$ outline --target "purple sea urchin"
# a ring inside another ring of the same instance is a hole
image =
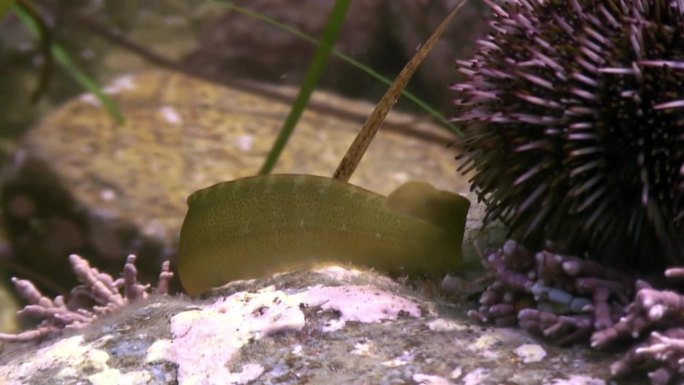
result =
[[[586,253],[591,257],[624,269],[646,268],[653,270],[684,261],[684,193],[677,187],[683,182],[679,171],[684,163],[684,0],[512,0],[501,2],[485,0],[492,12],[491,34],[479,42],[480,47],[473,59],[459,62],[459,69],[468,79],[452,87],[462,95],[456,102],[460,113],[454,120],[463,123],[463,137],[458,141],[462,172],[473,172],[472,187],[488,207],[488,220],[500,218],[511,227],[514,236],[535,247],[544,240],[552,240],[563,251]]]

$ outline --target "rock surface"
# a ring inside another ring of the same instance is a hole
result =
[[[2,198],[4,221],[19,262],[57,279],[68,289],[72,281],[66,256],[70,253],[81,253],[105,271],[116,272],[128,253],[138,253],[141,273],[153,276],[161,260],[172,254],[186,208],[185,200],[191,192],[215,183],[256,174],[288,112],[295,89],[261,86],[258,91],[221,87],[185,76],[161,71],[152,71],[118,78],[105,89],[120,103],[127,120],[125,126],[115,126],[92,95],[85,95],[67,103],[29,132],[15,161],[7,173]],[[406,180],[426,180],[443,189],[462,191],[466,189],[465,178],[458,176],[452,150],[446,148],[452,137],[436,126],[406,114],[392,113],[371,146],[351,182],[374,191],[386,194]],[[304,114],[275,171],[330,176],[372,108],[370,103],[353,101],[326,93],[315,93],[310,109]]]
[[[316,270],[283,274],[264,280],[234,282],[197,300],[184,297],[154,297],[148,301],[132,305],[119,314],[100,319],[87,328],[38,343],[4,345],[0,353],[0,383],[15,385],[42,383],[61,384],[245,384],[443,384],[466,385],[482,384],[533,385],[602,385],[614,356],[590,351],[585,348],[560,348],[544,344],[517,330],[479,326],[465,319],[463,307],[406,287],[375,273],[339,267],[327,267]]]

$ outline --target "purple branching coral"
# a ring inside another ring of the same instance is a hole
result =
[[[516,242],[509,239],[501,249],[489,255],[484,261],[487,268],[494,273],[495,280],[481,295],[479,308],[469,312],[469,316],[482,322],[491,322],[501,326],[518,325],[531,332],[562,344],[591,341],[591,347],[604,348],[617,341],[626,339],[639,340],[623,357],[611,366],[611,372],[616,377],[647,370],[652,385],[664,385],[684,382],[684,296],[674,291],[656,289],[646,281],[638,280],[594,262],[542,250],[534,255]],[[673,268],[666,271],[667,278],[684,278],[684,268]]]
[[[66,303],[62,296],[58,296],[53,300],[46,297],[28,280],[11,278],[18,292],[29,303],[18,314],[42,319],[41,323],[34,329],[16,334],[6,334],[0,333],[0,341],[20,342],[40,339],[66,329],[81,328],[99,317],[121,310],[130,303],[147,298],[149,294],[150,285],[138,282],[135,264],[136,255],[129,255],[123,269],[122,278],[114,279],[108,274],[102,273],[89,265],[88,261],[77,255],[70,255],[69,259],[75,274],[81,284],[73,288]],[[169,262],[165,261],[162,266],[155,294],[167,294],[173,274],[170,270]]]
[[[591,345],[596,348],[602,348],[619,339],[632,338],[647,335],[646,339],[635,346],[621,359],[611,366],[611,372],[616,376],[627,374],[638,370],[649,370],[649,377],[653,385],[665,385],[671,383],[682,383],[684,379],[684,296],[674,291],[654,289],[651,285],[644,281],[637,281],[638,290],[634,300],[626,310],[626,314],[616,323],[607,328],[595,332],[591,338]],[[667,269],[665,275],[670,278],[684,278],[684,269],[680,268]]]
[[[535,248],[550,240],[566,253],[584,255],[622,270],[643,269],[655,271],[684,262],[684,193],[679,187],[683,180],[679,172],[684,162],[684,0],[485,0],[492,12],[491,34],[479,41],[479,49],[471,60],[458,61],[459,69],[467,79],[452,88],[458,92],[456,121],[461,123],[463,134],[458,142],[462,172],[472,172],[472,188],[488,206],[488,219],[500,219],[510,226],[514,237]]]
[[[561,343],[569,343],[587,339],[593,331],[611,327],[625,314],[624,310],[634,289],[630,277],[616,271],[605,268],[596,262],[588,261],[575,257],[556,254],[548,251],[542,251],[533,255],[515,241],[508,240],[502,248],[485,258],[485,265],[496,274],[496,281],[487,288],[480,298],[480,308],[476,311],[470,311],[470,316],[484,322],[493,322],[498,325],[507,326],[518,324],[528,330],[542,334]]]

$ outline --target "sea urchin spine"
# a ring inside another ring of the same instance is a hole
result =
[[[553,240],[563,251],[585,253],[591,257],[624,269],[645,268],[652,270],[684,262],[684,209],[681,170],[684,160],[684,0],[511,0],[500,2],[485,0],[492,12],[491,33],[479,43],[479,49],[472,60],[457,62],[467,80],[452,87],[461,95],[456,101],[459,111],[454,120],[463,124],[464,135],[459,139],[461,171],[472,172],[472,187],[488,207],[488,220],[499,218],[511,227],[514,236],[536,247],[545,240]]]

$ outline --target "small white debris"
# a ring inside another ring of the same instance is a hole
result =
[[[606,382],[604,380],[590,377],[582,375],[572,375],[566,379],[553,379],[551,383],[545,381],[543,385],[606,385]]]
[[[243,151],[248,151],[252,150],[254,143],[254,137],[251,135],[241,135],[235,139],[235,143],[236,147]]]
[[[496,360],[499,358],[499,354],[496,351],[492,350],[486,350],[482,352],[481,351],[481,355],[484,359],[491,360]]]
[[[487,369],[481,368],[477,368],[464,376],[463,380],[463,385],[479,385],[485,382],[486,378],[487,378],[489,373]]]
[[[486,334],[480,336],[474,341],[465,348],[471,351],[476,352],[487,350],[499,343],[499,339],[495,335],[491,334]]]
[[[386,367],[398,367],[407,365],[408,363],[413,361],[414,357],[414,355],[406,351],[404,351],[401,356],[396,357],[390,360],[385,361],[380,364]]]
[[[152,219],[145,224],[142,228],[142,233],[147,237],[152,237],[160,239],[165,239],[167,230],[162,221],[158,219]]]
[[[134,90],[136,86],[133,75],[125,75],[115,79],[107,86],[103,88],[103,92],[110,95],[114,94],[118,94],[123,91],[130,90]],[[99,99],[91,93],[85,93],[79,97],[79,100],[84,103],[94,106],[101,106]]]
[[[180,115],[173,107],[169,106],[164,106],[160,107],[159,112],[165,120],[169,123],[174,125],[178,125],[182,123],[182,119]]]
[[[358,343],[354,345],[354,349],[350,353],[353,354],[364,356],[370,356],[371,344],[367,342],[362,342],[364,343]]]
[[[98,372],[97,372],[87,377],[89,383],[93,385],[115,385],[124,383],[127,384],[149,384],[152,380],[150,374],[144,371],[135,371],[123,372],[118,369],[109,368]]]
[[[166,360],[169,352],[173,346],[171,340],[163,339],[159,339],[147,348],[145,359],[145,363],[151,363]]]
[[[429,375],[417,373],[412,376],[412,380],[418,384],[425,385],[448,385],[450,384],[448,380],[444,378],[439,376]]]
[[[514,350],[515,354],[522,358],[523,362],[526,363],[538,362],[542,360],[546,356],[546,352],[540,345],[534,344],[523,344]]]
[[[428,328],[432,331],[443,332],[447,332],[464,330],[467,328],[463,324],[456,322],[452,320],[447,320],[439,318],[434,320],[427,323]]]
[[[99,100],[91,93],[85,93],[79,97],[79,100],[84,103],[87,104],[98,107],[102,105],[101,104]]]
[[[458,379],[463,373],[463,369],[460,367],[458,367],[453,370],[452,371],[449,376],[452,379]]]
[[[395,358],[395,359],[388,360],[381,363],[383,366],[390,367],[396,367],[403,366],[407,364],[407,362],[399,358]]]
[[[391,178],[396,181],[400,183],[403,183],[409,180],[410,176],[408,173],[404,172],[396,172],[391,174]]]
[[[110,189],[105,189],[100,192],[100,199],[105,202],[111,202],[115,200],[117,196],[116,192],[114,190]]]
[[[340,281],[344,281],[361,275],[362,271],[356,269],[346,268],[341,266],[335,265],[329,265],[331,266],[326,266],[313,270],[317,273],[325,275],[330,278]]]
[[[133,75],[125,75],[119,77],[115,79],[107,86],[102,90],[107,94],[117,94],[127,90],[135,90],[136,86]]]

